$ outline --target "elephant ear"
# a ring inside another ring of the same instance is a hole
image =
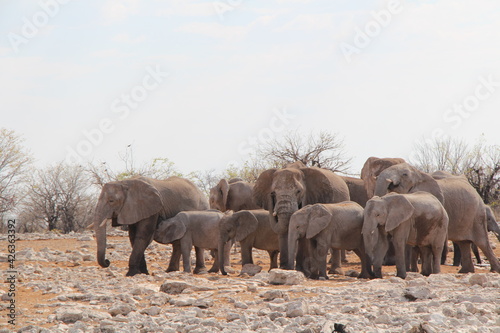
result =
[[[271,210],[273,209],[271,200],[270,199],[271,188],[273,180],[273,176],[277,169],[273,168],[265,171],[260,174],[253,188],[253,199],[255,204],[260,207],[267,210]]]
[[[331,171],[314,167],[310,167],[299,169],[303,172],[305,180],[306,190],[304,206],[309,204],[322,203],[327,203],[338,202],[340,198],[340,201],[349,200],[349,192],[346,184],[340,177],[332,173]],[[338,177],[340,181],[345,187],[345,189],[335,188],[332,184],[330,179],[335,177]]]
[[[310,211],[308,225],[306,232],[306,238],[310,239],[318,234],[328,226],[332,218],[332,214],[322,205],[315,205],[310,208]]]
[[[162,244],[168,244],[173,242],[183,237],[187,229],[184,221],[186,217],[180,213],[174,217],[160,222],[155,233],[154,240]]]
[[[233,216],[235,219],[236,232],[235,235],[235,240],[239,242],[245,239],[249,235],[257,230],[258,226],[258,221],[254,214],[247,210],[243,210],[233,214]]]
[[[229,184],[227,180],[225,179],[221,179],[217,186],[217,189],[222,198],[222,207],[221,211],[226,211],[227,209],[227,202],[229,190]]]
[[[136,223],[155,214],[162,212],[164,207],[161,198],[159,191],[157,189],[142,178],[136,178],[122,181],[123,188],[125,192],[125,200],[122,208],[118,214],[117,223],[121,225],[128,225]]]
[[[404,195],[396,194],[389,194],[383,198],[387,203],[388,207],[388,212],[386,221],[385,226],[385,230],[388,232],[392,231],[402,223],[408,220],[413,216],[415,209],[409,201]]]
[[[410,192],[424,191],[432,194],[444,205],[444,196],[442,191],[438,183],[435,178],[428,174],[415,169],[419,176],[418,182],[415,185]]]

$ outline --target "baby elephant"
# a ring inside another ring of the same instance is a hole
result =
[[[154,240],[159,243],[166,244],[172,243],[179,240],[183,261],[184,272],[191,273],[191,250],[194,244],[196,250],[196,267],[194,273],[199,273],[204,267],[204,252],[200,249],[207,249],[215,251],[214,263],[209,272],[218,272],[219,268],[217,252],[219,235],[218,224],[224,214],[218,211],[210,210],[212,211],[184,211],[171,218],[159,222],[157,229],[154,236]]]
[[[329,279],[326,272],[326,259],[329,248],[340,250],[353,250],[357,254],[361,261],[362,268],[359,278],[370,278],[371,274],[370,263],[367,259],[364,248],[362,235],[363,219],[363,208],[357,203],[351,201],[341,202],[342,203],[308,205],[293,214],[290,220],[288,237],[289,257],[289,262],[292,263],[296,252],[298,241],[304,238],[308,240],[312,258],[311,267],[311,277],[315,278],[317,274],[321,278]]]
[[[418,246],[421,254],[422,264],[421,273],[427,276],[432,273],[440,273],[440,259],[447,236],[448,222],[448,216],[444,208],[437,198],[428,192],[416,192],[409,194],[400,194],[390,193],[382,197],[375,196],[367,202],[364,214],[363,236],[366,249],[373,262],[375,276],[381,278],[381,265],[388,248],[388,235],[392,235],[392,240],[395,250],[397,276],[404,279],[406,276],[405,245]]]
[[[219,232],[220,236],[219,243],[219,262],[222,275],[228,275],[224,268],[225,262],[222,249],[231,240],[240,241],[242,261],[242,265],[249,264],[253,264],[252,252],[252,248],[255,248],[268,251],[270,258],[270,269],[278,267],[277,258],[279,251],[279,245],[278,236],[271,228],[269,218],[269,211],[260,209],[261,210],[244,210],[234,213],[231,211],[225,213],[219,224]]]

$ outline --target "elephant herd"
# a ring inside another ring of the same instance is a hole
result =
[[[456,176],[443,172],[430,174],[420,171],[402,159],[370,157],[362,168],[361,179],[340,176],[328,170],[315,167],[306,167],[299,162],[263,171],[253,185],[240,179],[222,180],[210,190],[209,200],[191,181],[177,177],[160,180],[141,177],[107,183],[103,186],[96,208],[93,224],[97,245],[97,260],[100,266],[107,267],[111,264],[106,258],[106,227],[109,219],[114,227],[127,225],[132,248],[127,276],[148,272],[144,252],[152,240],[162,244],[172,244],[172,253],[167,272],[179,270],[182,255],[184,272],[191,272],[191,250],[194,245],[196,254],[195,273],[205,271],[204,250],[211,250],[215,260],[209,271],[227,274],[225,267],[230,265],[229,258],[230,249],[234,242],[240,243],[242,265],[253,263],[252,248],[268,251],[270,258],[270,268],[297,269],[310,278],[327,279],[327,257],[330,252],[330,273],[341,273],[341,250],[353,250],[361,262],[360,278],[382,277],[381,265],[389,260],[395,262],[397,276],[405,279],[407,271],[418,271],[417,262],[420,257],[422,274],[440,273],[440,266],[446,258],[448,239],[456,244],[454,263],[461,265],[460,273],[474,272],[470,244],[476,245],[488,259],[492,271],[500,273],[500,264],[489,243],[488,231],[493,231],[500,240],[500,229],[490,208],[484,204],[479,195],[464,176]]]

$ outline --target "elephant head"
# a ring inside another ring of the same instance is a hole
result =
[[[500,228],[494,214],[492,210],[489,206],[485,205],[487,221],[487,230],[493,232],[496,236],[499,241],[500,241]]]
[[[117,181],[104,184],[100,194],[94,215],[93,224],[97,242],[97,258],[98,262],[101,267],[108,267],[110,263],[105,257],[106,245],[106,220],[111,219],[114,226],[121,225],[129,225],[138,222],[155,214],[163,212],[163,204],[158,190],[141,177],[130,179],[121,181]]]
[[[214,187],[210,189],[210,196],[209,198],[210,208],[219,210],[223,212],[227,210],[227,202],[229,191],[229,182],[225,179],[221,179],[218,184]]]
[[[403,196],[395,194],[387,194],[383,198],[376,196],[368,201],[364,211],[364,219],[362,231],[365,248],[368,255],[373,261],[382,260],[387,250],[388,245],[387,240],[387,233],[392,231],[401,224],[407,221],[413,216],[415,209],[408,200]]]
[[[160,221],[158,225],[154,236],[154,240],[159,243],[164,244],[169,244],[173,242],[182,238],[187,230],[185,220],[187,217],[182,212],[171,218],[164,220]]]
[[[376,180],[382,171],[396,164],[405,163],[405,160],[401,158],[385,158],[369,157],[363,166],[361,173],[361,179],[363,179],[366,192],[369,198],[374,197],[375,186]]]
[[[247,210],[243,210],[235,213],[231,211],[226,212],[219,223],[219,249],[218,253],[219,257],[220,268],[223,275],[227,275],[224,268],[224,248],[229,240],[234,240],[238,242],[242,241],[252,233],[256,231],[259,223],[257,217],[251,212]]]
[[[376,181],[375,192],[375,196],[383,196],[390,192],[394,192],[404,194],[420,191],[428,192],[434,195],[442,203],[444,203],[444,198],[443,193],[436,180],[432,176],[417,169],[407,163],[400,163],[390,167],[381,172]]]
[[[303,208],[292,215],[290,222],[288,237],[288,248],[289,252],[288,263],[288,269],[294,269],[294,260],[297,250],[298,240],[304,238],[308,240],[312,239],[328,226],[332,218],[332,214],[321,204],[316,204],[314,205],[310,205]]]

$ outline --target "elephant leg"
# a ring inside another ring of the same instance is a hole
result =
[[[341,261],[342,263],[346,263],[348,262],[346,254],[347,251],[345,250],[341,250]]]
[[[314,259],[312,255],[311,241],[304,238],[298,239],[298,244],[296,257],[296,261],[295,270],[303,272],[306,277],[310,277],[312,273],[315,274],[314,270],[316,270],[318,266],[315,266]]]
[[[208,272],[211,273],[215,273],[219,271],[219,265],[218,254],[218,250],[214,250],[215,254],[214,261],[212,266]]]
[[[331,255],[330,264],[331,264],[329,272],[331,274],[345,275],[341,267],[341,257],[340,250],[335,249],[331,249]]]
[[[490,264],[491,269],[489,269],[493,272],[497,272],[500,273],[500,263],[497,257],[493,251],[489,242],[487,235],[485,235],[487,236],[476,243],[476,244],[487,258]]]
[[[202,248],[196,247],[195,245],[195,251],[196,259],[195,268],[193,272],[195,274],[199,274],[206,271],[205,260],[205,250]]]
[[[459,273],[474,273],[475,269],[472,261],[471,252],[471,241],[459,241],[458,244],[460,248],[461,258],[462,267],[459,271]]]
[[[482,263],[480,254],[477,246],[473,242],[472,246],[472,250],[476,259],[476,263],[479,264],[481,264]]]
[[[461,250],[459,245],[457,242],[453,242],[454,255],[453,256],[453,266],[460,266],[461,260]]]
[[[428,246],[423,246],[419,248],[420,250],[422,264],[421,265],[421,274],[425,276],[429,276],[432,272],[432,252],[430,247]]]
[[[279,251],[275,250],[273,251],[268,251],[270,259],[270,268],[269,270],[273,269],[278,267],[278,255]]]
[[[166,272],[179,271],[180,263],[181,251],[180,242],[181,241],[177,240],[172,243],[172,252],[168,268],[167,268]]]
[[[129,239],[131,242],[132,248],[132,252],[129,259],[129,269],[126,276],[133,276],[139,273],[149,274],[148,271],[144,253],[146,249],[153,240],[157,220],[157,216],[155,215],[140,221],[133,225],[129,226]]]
[[[190,237],[183,237],[180,241],[181,246],[181,250],[183,262],[183,271],[186,273],[191,273],[191,250],[193,245],[191,240]]]
[[[445,265],[446,263],[447,256],[448,252],[448,241],[447,239],[444,241],[443,248],[441,255],[441,265]]]
[[[224,260],[225,266],[229,267],[231,266],[230,255],[231,253],[231,249],[236,242],[233,240],[232,239],[229,243],[228,241],[224,248]],[[234,246],[235,250],[236,252],[236,246]]]
[[[389,246],[384,258],[382,264],[386,266],[391,266],[395,265],[395,253],[394,246],[391,239],[390,241],[389,239],[388,246]]]
[[[241,251],[241,255],[242,265],[243,266],[247,264],[253,264],[252,249],[252,244],[249,243],[251,242],[240,242]]]
[[[328,247],[324,245],[318,245],[315,250],[313,254],[315,265],[317,268],[318,273],[318,277],[321,279],[328,279],[327,270],[327,261]]]
[[[288,265],[288,233],[284,233],[286,234],[280,234],[279,237],[279,247],[280,251],[279,262],[279,267],[282,269],[287,269]],[[298,253],[300,250],[299,248]]]
[[[364,251],[365,250],[358,249],[354,249],[354,253],[359,257],[361,264],[361,271],[359,275],[358,274],[358,278],[368,279],[369,278],[373,275],[373,272],[371,272],[371,268],[368,265],[367,257]]]
[[[408,260],[410,263],[409,271],[414,272],[418,272],[418,260],[419,256],[422,257],[421,251],[420,250],[418,246],[412,246],[408,248],[410,248],[410,252]]]
[[[432,248],[432,272],[433,274],[437,274],[441,272],[440,257],[444,250],[443,249],[443,245],[438,245],[433,245]]]
[[[406,258],[405,252],[406,244],[405,240],[394,237],[393,239],[393,243],[395,252],[396,270],[397,270],[396,276],[401,277],[399,278],[405,279],[406,277],[406,271],[405,256]]]

